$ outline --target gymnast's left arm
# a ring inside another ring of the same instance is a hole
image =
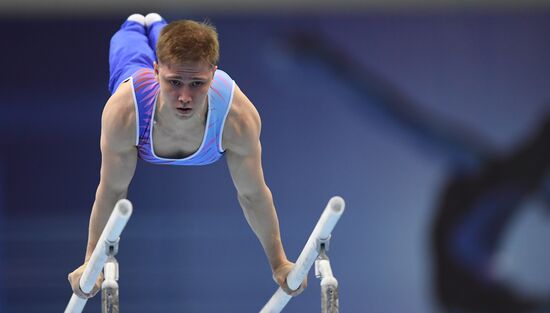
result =
[[[270,263],[274,279],[286,293],[295,296],[302,292],[307,284],[307,278],[297,290],[290,290],[286,283],[286,278],[294,265],[287,258],[281,241],[279,224],[271,192],[265,182],[261,162],[261,150],[260,135],[261,121],[258,113],[252,104],[239,89],[235,87],[235,94],[233,99],[232,108],[227,120],[223,139],[226,150],[225,153],[230,173],[238,195],[238,200],[242,208],[247,221],[258,238]]]

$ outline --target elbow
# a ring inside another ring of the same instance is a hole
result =
[[[96,198],[102,198],[119,200],[126,197],[128,188],[124,186],[116,186],[111,184],[107,184],[103,182],[100,182],[96,194]]]
[[[255,207],[262,206],[265,204],[272,203],[272,195],[268,187],[264,186],[263,188],[259,188],[256,190],[251,190],[247,192],[238,192],[238,199],[243,209],[253,208]]]

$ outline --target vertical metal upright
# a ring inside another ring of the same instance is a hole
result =
[[[119,279],[118,263],[115,257],[117,248],[113,249],[109,249],[110,253],[106,263],[104,267],[104,273],[105,279],[101,287],[102,309],[102,313],[120,313],[120,307],[118,279]]]
[[[328,246],[329,239],[324,242],[320,243],[319,255],[315,263],[315,272],[317,278],[321,279],[320,286],[321,284],[321,313],[339,313],[339,297],[338,282],[333,275],[329,259],[326,253]]]

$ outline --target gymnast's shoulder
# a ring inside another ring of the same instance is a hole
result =
[[[261,129],[261,121],[259,113],[253,104],[237,85],[235,85],[231,106],[224,126],[222,142],[223,142],[223,148],[238,152],[242,152],[244,153],[259,140]]]
[[[136,138],[136,115],[132,88],[129,83],[122,83],[113,95],[108,100],[104,108],[102,115],[102,126],[101,124],[102,133],[101,137],[102,145],[105,143],[120,145],[120,148],[123,148],[134,145]]]

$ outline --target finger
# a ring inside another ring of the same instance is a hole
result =
[[[290,295],[294,291],[289,288],[287,283],[286,280],[278,280],[277,282],[282,290],[287,294]]]
[[[302,293],[307,287],[307,280],[304,280],[304,281],[297,290],[294,290],[291,295],[292,297],[293,295],[293,297],[298,295]]]
[[[285,293],[291,296],[294,296],[300,294],[303,290],[302,286],[301,285],[298,289],[294,290],[290,288],[285,280],[281,287]]]
[[[96,295],[99,291],[101,288],[101,286],[97,284],[96,284],[90,293],[90,297],[92,297]]]
[[[94,296],[97,292],[98,291],[87,293],[83,292],[81,288],[80,289],[80,284],[79,279],[77,279],[72,273],[68,275],[68,279],[70,283],[72,291],[75,294],[79,297],[83,299],[88,299]]]
[[[78,296],[83,299],[88,299],[92,297],[93,295],[90,293],[86,293],[81,290],[79,286],[73,286],[73,292]]]
[[[94,285],[93,289],[89,293],[91,297],[95,296],[101,289],[102,284],[104,280],[104,277],[102,272],[100,272],[98,279]]]
[[[289,294],[294,297],[302,293],[304,289],[303,286],[300,286],[299,288],[293,291],[291,291],[293,292]]]

